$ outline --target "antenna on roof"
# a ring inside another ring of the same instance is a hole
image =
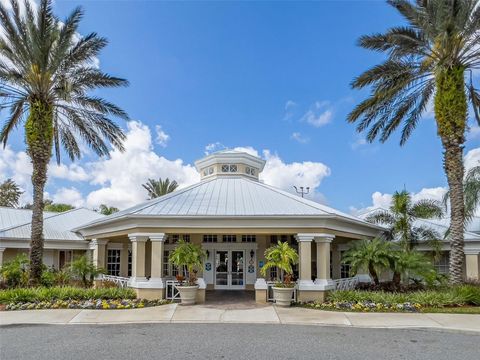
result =
[[[308,187],[305,188],[302,186],[298,188],[295,186],[293,186],[297,193],[302,195],[301,196],[303,199],[304,195],[310,194],[309,193],[310,188]]]

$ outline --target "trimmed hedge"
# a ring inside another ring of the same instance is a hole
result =
[[[37,302],[59,300],[78,300],[101,299],[136,299],[136,294],[134,290],[129,288],[91,288],[69,287],[53,287],[49,288],[43,287],[38,287],[36,288],[19,288],[3,290],[0,290],[0,303],[5,304],[15,302]]]
[[[459,285],[461,286],[448,287],[436,290],[428,290],[416,291],[408,293],[390,293],[382,291],[364,291],[360,290],[344,291],[333,291],[328,294],[327,298],[327,302],[334,303],[364,303],[387,304],[405,304],[403,303],[419,304],[424,307],[436,307],[469,305],[480,306],[480,287],[471,285]]]

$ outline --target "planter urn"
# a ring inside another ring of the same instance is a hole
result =
[[[276,306],[288,307],[291,305],[294,288],[292,287],[273,287],[274,298]]]
[[[177,288],[180,294],[181,302],[182,305],[194,305],[196,300],[196,297],[199,286],[195,285],[196,286],[177,286]]]

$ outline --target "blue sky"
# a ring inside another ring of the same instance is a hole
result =
[[[102,70],[127,78],[131,84],[129,88],[104,91],[98,93],[125,108],[136,123],[127,128],[141,142],[147,143],[140,156],[154,158],[151,174],[142,169],[137,181],[145,177],[169,176],[168,169],[173,169],[170,177],[178,176],[181,183],[188,184],[195,180],[188,165],[203,155],[207,145],[218,143],[228,147],[250,147],[272,162],[266,181],[289,190],[293,184],[317,186],[313,197],[341,210],[350,211],[372,205],[372,193],[379,192],[378,199],[388,199],[388,194],[404,187],[415,193],[432,193],[435,197],[446,183],[442,167],[441,147],[433,119],[427,115],[407,144],[400,148],[397,135],[384,144],[366,144],[345,119],[348,113],[367,93],[349,89],[349,84],[354,77],[381,60],[381,56],[365,51],[355,45],[359,35],[382,31],[391,26],[402,24],[402,19],[384,1],[250,2],[87,1],[56,1],[55,10],[63,18],[77,5],[83,6],[86,14],[80,28],[82,35],[94,30],[111,41],[99,59]],[[88,153],[78,165],[86,176],[52,175],[46,191],[52,197],[62,189],[76,190],[75,194],[61,194],[55,199],[93,206],[101,200],[125,207],[136,199],[124,200],[118,189],[132,186],[126,179],[114,178],[115,164],[106,167]],[[473,159],[479,145],[478,128],[474,128],[466,147]],[[23,149],[21,132],[10,147],[16,160]],[[88,199],[89,193],[104,187],[111,189],[108,195]],[[158,125],[168,138],[168,142],[156,141]],[[20,179],[18,172],[10,166],[10,171]],[[136,163],[135,156],[124,161]],[[78,168],[69,166],[65,171],[70,172]],[[136,173],[135,168],[129,168],[129,174]],[[110,176],[96,174],[110,171]]]

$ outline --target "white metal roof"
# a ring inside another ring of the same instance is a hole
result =
[[[87,225],[106,223],[119,218],[133,216],[181,217],[185,216],[202,217],[206,216],[227,217],[239,217],[252,216],[265,217],[276,216],[295,217],[299,216],[340,217],[352,222],[362,223],[370,227],[377,227],[359,218],[346,214],[324,205],[308,200],[260,182],[243,177],[219,177],[207,180],[203,180],[199,183],[119,212]]]
[[[84,240],[80,235],[71,230],[75,228],[104,217],[103,215],[91,210],[83,208],[78,208],[72,210],[60,213],[48,212],[44,212],[44,237],[46,241],[51,240]],[[31,221],[32,211],[24,209],[0,208],[0,238],[5,239],[29,239],[31,235]]]

